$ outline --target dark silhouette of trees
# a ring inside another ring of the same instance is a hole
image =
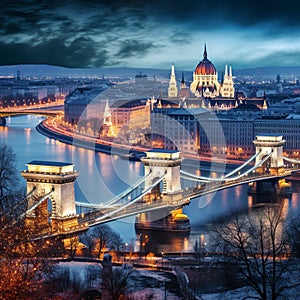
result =
[[[112,230],[109,226],[105,224],[101,224],[101,225],[96,226],[92,229],[91,234],[91,235],[95,241],[95,246],[98,252],[97,257],[100,258],[101,258],[101,253],[104,248],[108,245],[108,243],[111,239],[113,231]]]
[[[17,170],[15,165],[17,160],[16,154],[14,152],[12,148],[4,144],[0,144],[0,211],[5,214],[6,213],[12,213],[16,205],[20,200],[22,194],[22,190],[20,187],[20,178]]]
[[[285,223],[286,212],[283,205],[269,205],[258,211],[251,212],[247,215],[237,214],[233,217],[220,223],[213,225],[213,238],[216,251],[222,253],[228,262],[239,274],[244,279],[245,283],[249,286],[256,292],[257,296],[252,298],[265,300],[268,299],[276,300],[285,295],[295,284],[289,283],[284,277],[285,273],[291,271],[293,267],[289,237],[288,233],[285,227]]]
[[[34,295],[42,286],[43,282],[43,275],[51,268],[52,264],[48,258],[52,256],[59,248],[60,242],[53,239],[32,240],[32,230],[27,227],[24,219],[27,203],[26,195],[22,193],[22,189],[15,164],[16,160],[16,156],[13,150],[9,146],[1,145],[0,148],[0,292],[0,299],[28,299]]]
[[[105,288],[106,292],[110,295],[112,300],[115,300],[124,299],[120,297],[122,297],[126,296],[126,295],[130,290],[132,287],[130,280],[131,277],[135,271],[133,267],[129,265],[125,264],[124,263],[121,267],[117,267],[113,268],[111,276],[106,276],[102,278],[102,283]]]
[[[121,255],[121,251],[125,250],[124,249],[124,244],[123,240],[120,235],[119,233],[112,231],[112,233],[111,235],[108,243],[110,248],[116,251],[117,259],[119,262]]]
[[[89,252],[90,257],[93,257],[93,251],[95,247],[95,241],[92,236],[89,232],[86,232],[79,236],[79,241],[85,245]]]

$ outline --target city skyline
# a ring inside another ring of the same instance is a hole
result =
[[[281,1],[265,1],[263,8],[260,1],[252,1],[246,4],[234,0],[226,1],[216,1],[214,5],[203,1],[162,1],[153,1],[145,4],[135,0],[127,1],[82,1],[56,0],[51,2],[45,1],[13,1],[2,1],[0,13],[3,21],[0,30],[0,65],[29,64],[45,64],[76,68],[97,67],[136,67],[168,69],[173,62],[178,69],[193,70],[202,57],[204,44],[207,45],[208,57],[220,71],[226,63],[232,65],[234,69],[264,66],[291,66],[300,65],[300,39],[298,35],[300,24],[298,16],[300,4],[289,5],[290,10],[283,10]]]

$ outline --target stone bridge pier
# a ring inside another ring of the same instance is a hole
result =
[[[180,177],[180,171],[181,163],[180,152],[176,150],[154,149],[146,152],[146,156],[141,159],[144,165],[145,174],[149,174],[146,179],[144,189],[150,188],[156,181],[161,180],[158,184],[154,186],[148,194],[144,196],[142,202],[146,205],[156,203],[173,203],[182,199],[182,191]],[[168,208],[142,213],[137,216],[135,225],[136,229],[149,229],[169,231],[190,231],[190,224],[188,216],[184,215],[182,212],[182,207],[180,205],[175,209]]]
[[[261,174],[268,174],[277,176],[277,178],[262,181],[258,181],[252,182],[249,186],[248,193],[256,196],[261,195],[290,195],[290,185],[285,182],[284,176],[286,176],[283,155],[283,148],[285,141],[282,135],[265,135],[261,134],[256,136],[253,142],[255,146],[257,155],[256,159],[255,164],[260,164],[270,153],[270,158],[263,163],[260,167],[255,170],[256,173]]]
[[[28,225],[39,232],[42,231],[49,231],[53,234],[57,233],[66,234],[69,232],[79,230],[78,225],[78,219],[76,213],[74,190],[74,182],[79,173],[74,170],[74,165],[70,163],[43,161],[39,161],[35,160],[27,163],[27,170],[21,172],[22,176],[26,179],[27,185],[27,194],[31,193],[28,197],[28,209],[25,218]]]

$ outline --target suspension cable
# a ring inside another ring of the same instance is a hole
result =
[[[114,214],[127,207],[133,204],[139,200],[145,195],[154,187],[163,180],[164,176],[164,175],[159,178],[150,186],[142,192],[142,194],[137,197],[119,208],[115,210],[111,211],[106,214],[95,219],[95,221],[101,221],[101,220],[106,218],[113,214]]]
[[[151,170],[147,175],[143,177],[139,180],[132,186],[131,186],[126,190],[120,194],[118,195],[114,198],[105,203],[104,204],[104,205],[109,206],[113,204],[121,199],[125,197],[129,194],[140,185],[145,182],[146,178],[151,174]]]

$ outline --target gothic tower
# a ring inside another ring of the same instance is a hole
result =
[[[174,64],[172,64],[170,80],[169,82],[168,95],[169,98],[176,97],[177,97],[178,91],[176,81],[175,73]]]
[[[221,96],[225,98],[234,98],[235,92],[234,85],[233,81],[232,70],[231,66],[229,66],[229,75],[228,72],[228,68],[226,64],[225,69],[224,77],[222,87],[221,86],[220,92]]]

